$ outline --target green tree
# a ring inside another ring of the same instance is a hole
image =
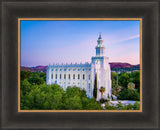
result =
[[[113,104],[108,101],[106,102],[105,103],[105,109],[108,110],[116,110],[116,108]]]
[[[118,82],[119,85],[125,88],[127,88],[127,86],[130,81],[130,75],[132,74],[124,72],[120,74]]]
[[[33,72],[26,72],[24,71],[22,75],[21,81],[20,94],[21,98],[21,102],[20,106],[22,110],[99,110],[103,109],[100,102],[96,101],[97,95],[97,73],[95,76],[93,95],[96,96],[91,99],[87,97],[85,89],[81,90],[80,88],[75,86],[73,87],[67,87],[66,91],[65,91],[58,85],[57,84],[47,85],[45,83],[46,74],[45,73]],[[117,87],[117,92],[119,92],[120,97],[119,98],[123,99],[132,100],[139,99],[139,94],[137,90],[123,89],[122,91],[118,91],[119,89]],[[133,105],[127,105],[122,108],[121,108],[117,106],[117,107],[110,103],[104,103],[106,104],[105,109],[109,109],[113,110],[118,109],[135,109],[135,110],[139,109],[139,103],[137,102]],[[103,94],[105,90],[102,86],[99,91],[101,92],[101,99],[103,98]],[[134,80],[134,75],[137,75],[133,73],[130,77]],[[116,79],[116,75],[111,78]],[[124,75],[124,73],[123,73],[119,75],[121,76],[120,77]]]
[[[93,97],[94,98],[90,99],[86,107],[87,110],[102,110],[104,108],[101,107],[101,103],[96,101],[97,100]]]
[[[29,80],[25,79],[21,81],[21,87],[20,85],[21,94],[25,95],[28,91],[29,93],[33,87],[28,81]]]
[[[81,96],[82,92],[82,91],[79,87],[73,86],[75,87],[69,87],[71,86],[67,87],[66,92],[66,94],[68,98],[71,97],[77,96]],[[83,91],[84,91],[84,90],[83,89]]]
[[[46,73],[39,73],[39,77],[43,78],[44,81],[46,81]]]
[[[138,90],[130,89],[124,89],[120,92],[119,93],[118,99],[123,100],[135,100],[139,101],[140,99],[140,94],[136,91]]]
[[[96,73],[94,83],[93,95],[96,99],[97,97],[97,75]]]
[[[82,106],[81,99],[78,95],[76,96],[67,98],[67,100],[66,98],[64,104],[65,102],[65,108],[69,110],[78,110],[82,109]]]
[[[132,109],[133,106],[129,103],[127,106],[127,110],[132,110],[133,108]]]
[[[29,78],[28,81],[31,82],[29,83],[33,85],[34,84],[39,85],[44,83],[46,82],[42,79],[44,78],[36,77],[31,77],[33,78]]]
[[[113,86],[114,88],[117,83],[117,73],[111,72],[111,76],[112,84],[112,88]]]
[[[121,102],[120,102],[116,105],[116,109],[119,110],[123,110],[124,108]]]
[[[86,92],[83,88],[83,90],[81,90],[81,98],[88,98],[86,94]]]
[[[82,105],[82,109],[87,110],[88,109],[88,105],[90,101],[90,99],[86,97],[82,97],[81,99]]]
[[[28,71],[21,71],[20,75],[21,74],[20,80],[21,78],[21,80],[28,79],[32,74],[32,72]]]
[[[132,78],[132,82],[135,83],[135,87],[138,91],[139,93],[140,91],[140,71],[136,71],[131,74]]]
[[[140,105],[137,100],[133,105],[134,106],[132,106],[134,110],[140,110]]]

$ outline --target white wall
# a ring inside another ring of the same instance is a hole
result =
[[[91,90],[92,92],[91,87],[92,89],[91,80],[91,64],[82,64],[80,65],[69,65],[65,66],[67,65],[56,66],[52,65],[54,66],[48,66],[47,69],[47,74],[46,78],[47,82],[48,85],[53,84],[57,84],[61,86],[65,91],[68,86],[74,87],[73,86],[81,87],[79,88],[84,89],[85,89],[87,93],[87,96],[90,97],[91,97]],[[75,79],[73,79],[73,75],[75,75]],[[78,75],[80,75],[80,79],[78,79]],[[64,75],[66,75],[66,77],[64,80]],[[85,79],[83,79],[83,74],[85,77]],[[69,80],[69,76],[70,74],[70,78]],[[89,91],[89,87],[90,85],[90,89]],[[52,77],[53,74],[53,79]],[[57,74],[57,79],[56,77]],[[61,74],[61,79],[60,77]]]

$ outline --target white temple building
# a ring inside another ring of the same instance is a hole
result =
[[[85,89],[88,97],[91,98],[93,97],[94,83],[96,75],[97,73],[97,100],[98,102],[101,98],[101,93],[99,90],[102,86],[105,88],[105,92],[103,93],[103,97],[104,99],[108,99],[109,96],[110,98],[112,93],[111,76],[111,71],[109,63],[109,58],[105,56],[105,48],[103,44],[103,40],[100,34],[99,37],[97,41],[97,46],[95,47],[96,51],[96,56],[95,56],[91,58],[91,63],[79,64],[65,64],[57,65],[59,64],[53,65],[51,65],[47,66],[47,68],[46,81],[47,85],[53,84],[57,84],[61,86],[65,91],[68,86],[74,87],[73,86],[81,87],[79,88],[84,89]]]

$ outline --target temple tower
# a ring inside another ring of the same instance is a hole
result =
[[[92,57],[91,67],[92,83],[92,91],[93,91],[95,84],[94,85],[95,77],[97,77],[97,100],[98,102],[101,98],[105,99],[108,99],[109,96],[110,98],[112,93],[111,90],[111,72],[109,62],[109,58],[105,56],[105,48],[103,44],[102,45],[103,41],[103,38],[102,40],[101,34],[100,34],[97,41],[97,46],[95,47],[96,51],[96,56],[94,57]],[[100,88],[102,87],[106,89],[105,90],[103,94],[100,92]],[[92,95],[93,97],[93,92]],[[96,75],[98,76],[95,76]]]

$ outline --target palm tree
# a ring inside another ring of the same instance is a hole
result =
[[[103,94],[105,91],[105,89],[102,85],[101,88],[99,90],[101,93],[101,102],[103,99]]]

